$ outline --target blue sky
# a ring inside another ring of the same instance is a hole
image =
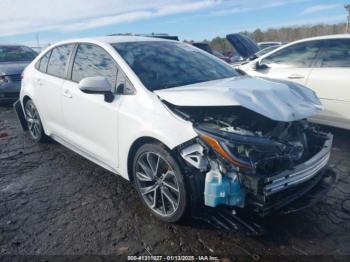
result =
[[[132,32],[137,33],[148,33],[152,32],[173,34],[179,36],[181,40],[198,40],[211,39],[216,36],[225,36],[226,34],[246,30],[251,31],[257,28],[266,29],[271,27],[276,28],[283,26],[289,26],[309,24],[327,23],[331,24],[346,21],[346,13],[343,5],[350,2],[349,0],[274,0],[267,1],[255,0],[61,0],[57,1],[39,0],[0,0],[1,15],[0,20],[0,42],[14,43],[18,42],[30,45],[35,45],[38,33],[41,45],[71,38],[107,35],[107,34]]]

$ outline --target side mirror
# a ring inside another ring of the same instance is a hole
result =
[[[119,95],[134,95],[136,92],[135,88],[130,84],[129,84],[127,80],[125,83],[121,83],[117,86],[116,91],[115,93]]]
[[[121,83],[117,86],[116,93],[117,94],[121,95],[124,94],[125,84],[124,83]]]
[[[104,96],[104,100],[107,102],[112,102],[114,99],[114,95],[112,91],[112,87],[109,82],[105,77],[97,76],[95,77],[90,77],[84,78],[80,81],[78,85],[80,90],[85,93],[90,94],[103,94]]]
[[[256,63],[256,70],[265,70],[269,69],[269,66],[268,66],[262,62],[262,60],[258,61]]]

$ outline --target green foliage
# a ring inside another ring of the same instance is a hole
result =
[[[339,23],[341,24],[329,25],[323,24],[308,26],[291,27],[271,28],[263,31],[259,28],[252,32],[245,31],[240,33],[245,35],[249,37],[254,41],[258,42],[273,41],[290,42],[305,38],[317,36],[336,34],[340,34],[345,33],[346,27],[346,23]],[[210,41],[210,45],[214,50],[221,51],[227,54],[234,52],[232,47],[225,37],[216,37]],[[228,33],[234,33],[233,31]]]

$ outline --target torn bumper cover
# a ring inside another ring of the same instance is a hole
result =
[[[234,138],[242,138],[242,135],[230,134],[225,134],[220,138],[220,132],[211,135],[212,141],[204,135],[208,133],[202,129],[199,133],[198,144],[187,147],[181,151],[182,157],[194,167],[204,172],[205,181],[197,184],[204,188],[201,194],[205,196],[202,200],[205,206],[214,207],[225,206],[237,210],[251,211],[263,217],[271,213],[290,213],[317,202],[329,189],[335,180],[335,173],[327,167],[332,145],[333,134],[305,129],[310,140],[302,151],[298,142],[283,146],[281,151],[278,139],[274,141],[261,137],[251,137],[243,136],[245,138],[242,144],[246,145],[250,143],[254,146],[254,150],[264,150],[268,161],[272,160],[274,150],[279,153],[274,156],[280,162],[276,170],[263,168],[259,168],[260,162],[246,161],[244,153],[238,156],[238,151],[232,152],[220,139],[224,137],[230,140],[228,144],[233,143],[235,149],[239,146],[233,142]],[[303,159],[302,152],[309,151]],[[208,158],[208,162],[202,159]],[[204,149],[200,146],[201,141]],[[259,148],[263,144],[263,149]]]
[[[246,174],[243,176],[243,183],[245,187],[249,192],[249,203],[259,214],[264,215],[281,208],[305,194],[315,186],[320,181],[325,177],[329,176],[330,173],[335,173],[326,168],[330,155],[333,137],[331,134],[327,134],[327,137],[321,150],[310,159],[290,169],[282,171],[281,173],[271,176],[261,176],[258,174]]]
[[[294,192],[289,192],[291,194],[272,203],[266,205],[259,211],[265,214],[271,214],[284,215],[296,212],[313,205],[322,199],[329,191],[336,180],[336,174],[331,168],[326,168],[306,183],[300,185],[298,189]],[[237,231],[244,234],[256,236],[264,234],[266,230],[262,225],[263,221],[254,216],[249,212],[240,211],[227,206],[219,206],[215,208],[205,207],[197,208],[192,211],[192,216],[207,223],[220,230],[233,231]],[[191,184],[191,187],[196,187],[195,184]]]

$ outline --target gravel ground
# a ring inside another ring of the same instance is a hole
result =
[[[237,233],[220,232],[195,221],[188,221],[180,225],[170,225],[158,221],[147,212],[138,198],[135,190],[129,183],[54,142],[43,145],[34,144],[27,134],[22,133],[13,111],[10,107],[0,107],[0,255],[12,254],[21,255],[82,255],[86,254],[109,255],[113,254],[130,255],[187,255],[212,255],[223,257],[247,256],[252,259],[265,258],[271,255],[326,255],[331,256],[350,255],[350,132],[337,129],[330,129],[335,135],[331,164],[339,176],[335,186],[324,200],[313,207],[296,214],[275,218],[266,224],[268,233],[261,237],[247,237]]]

